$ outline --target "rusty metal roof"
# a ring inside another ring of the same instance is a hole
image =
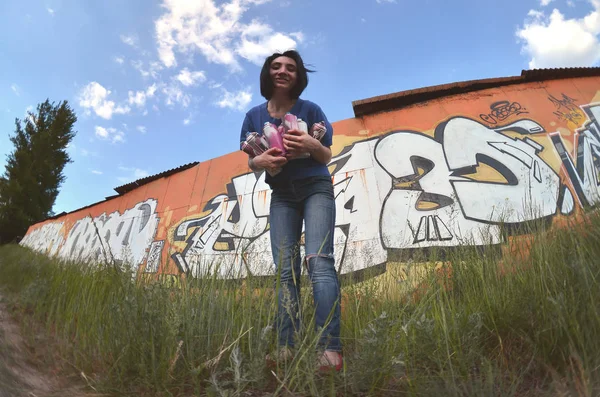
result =
[[[355,118],[376,113],[394,110],[414,104],[452,95],[460,94],[492,88],[522,83],[566,78],[600,76],[600,67],[565,68],[522,70],[521,75],[517,76],[466,81],[427,87],[378,96],[352,102]]]
[[[176,173],[186,170],[195,166],[199,164],[199,162],[193,162],[160,173],[143,178],[137,180],[124,185],[119,186],[113,189],[120,195],[122,195],[137,188],[138,187],[164,177],[167,177]]]

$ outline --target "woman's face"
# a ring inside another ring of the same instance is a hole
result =
[[[271,62],[270,75],[275,89],[280,90],[289,91],[296,84],[297,78],[297,68],[296,63],[292,58],[281,56],[275,59]]]

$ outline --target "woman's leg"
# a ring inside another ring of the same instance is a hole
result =
[[[316,326],[322,330],[322,335],[318,344],[326,350],[341,351],[340,331],[341,311],[340,306],[341,302],[339,281],[335,267],[333,237],[335,226],[335,201],[330,180],[319,180],[314,187],[314,193],[307,197],[304,203],[305,231],[305,240],[306,258],[309,276],[312,283],[315,306]]]
[[[302,228],[302,215],[301,208],[290,196],[280,192],[273,191],[270,206],[270,232],[272,252],[277,271],[275,286],[278,299],[278,305],[275,326],[280,346],[293,346],[294,332],[299,329],[298,303],[300,294],[300,281],[301,261],[299,247]]]

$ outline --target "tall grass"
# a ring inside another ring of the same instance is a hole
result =
[[[394,276],[395,265],[389,264],[387,273],[362,281],[344,279],[342,328],[345,366],[339,374],[320,374],[315,371],[317,333],[313,329],[312,296],[308,288],[302,294],[303,329],[299,331],[294,359],[272,368],[266,366],[265,355],[275,351],[275,336],[270,328],[276,308],[271,280],[250,277],[239,284],[213,278],[179,280],[176,284],[149,282],[114,267],[62,262],[17,246],[0,246],[0,286],[15,299],[26,335],[33,339],[41,324],[45,333],[52,336],[52,360],[57,355],[86,376],[88,383],[98,390],[117,394],[180,395],[260,395],[261,391],[282,395],[385,395],[452,396],[599,395],[600,384],[600,216],[592,213],[586,221],[552,229],[542,223],[528,231],[536,233],[520,251],[479,250],[467,247],[430,253],[426,263],[415,257],[405,260],[403,276]]]

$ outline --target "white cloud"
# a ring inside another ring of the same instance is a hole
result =
[[[125,114],[129,113],[131,109],[127,106],[122,106],[116,105],[114,101],[107,99],[111,92],[97,82],[92,82],[83,88],[79,95],[79,105],[85,109],[87,115],[93,110],[96,115],[105,119],[111,119],[113,114]]]
[[[240,70],[239,56],[256,63],[258,58],[276,49],[287,49],[295,46],[296,42],[291,36],[280,32],[276,32],[268,25],[255,21],[248,24],[242,22],[242,17],[251,6],[265,3],[270,0],[233,0],[217,5],[214,0],[193,1],[181,0],[163,0],[163,8],[167,11],[155,22],[155,27],[159,58],[166,67],[173,67],[177,65],[176,52],[189,56],[195,52],[201,53],[208,62],[229,66],[233,70]],[[258,24],[262,28],[259,32],[254,28]]]
[[[378,4],[389,3],[397,3],[397,0],[376,0],[376,1]]]
[[[97,175],[101,175],[104,173],[101,171],[95,170],[91,170],[91,173]]]
[[[117,56],[116,55],[113,59],[115,63],[122,65],[124,62],[125,61],[123,57]]]
[[[572,0],[568,0],[567,3],[568,6],[571,7],[575,7],[575,4]]]
[[[137,47],[138,42],[138,38],[134,35],[120,35],[120,38],[123,43],[133,47]]]
[[[48,6],[47,11],[51,16],[54,16],[55,12],[55,10],[49,7]]]
[[[547,6],[553,1],[555,0],[540,0],[540,5],[543,7]]]
[[[147,88],[146,91],[146,96],[149,97],[153,97],[156,91],[157,91],[157,87],[156,84],[153,84]]]
[[[136,128],[140,133],[145,134],[147,131],[146,127],[144,126],[137,126]]]
[[[301,32],[292,32],[294,33],[290,33],[290,36],[294,38],[300,43],[301,43],[304,41],[305,37],[303,33]]]
[[[146,95],[144,91],[138,91],[134,93],[133,91],[129,91],[128,94],[128,101],[130,105],[136,104],[139,108],[140,107],[144,106],[146,101]]]
[[[102,157],[100,156],[99,156],[97,152],[93,151],[88,151],[87,149],[81,148],[80,149],[80,154],[82,157],[86,157],[90,156],[98,158]]]
[[[175,105],[173,104],[178,103],[184,108],[188,107],[191,101],[191,98],[189,94],[184,93],[182,89],[178,85],[170,84],[172,85],[167,85],[163,87],[162,92],[166,96],[165,103],[170,106]]]
[[[125,134],[121,131],[114,128],[106,128],[99,126],[95,126],[95,134],[99,139],[112,141],[110,142],[115,143],[120,143],[124,142],[124,136]]]
[[[143,169],[126,167],[120,166],[118,170],[126,172],[130,175],[126,176],[122,176],[117,178],[120,182],[124,184],[140,179],[144,178],[150,175],[149,172]]]
[[[202,82],[206,81],[206,77],[204,71],[189,71],[188,68],[183,68],[176,78],[179,82],[185,86],[195,86],[198,82]]]
[[[223,90],[223,94],[220,100],[215,104],[222,108],[228,108],[241,111],[245,110],[250,103],[252,99],[252,93],[248,90],[242,90],[235,92],[230,92],[224,89]]]
[[[543,11],[540,11],[534,10],[533,9],[529,11],[527,15],[535,19],[540,19],[544,18],[545,15]]]
[[[136,91],[138,92],[130,91],[128,93],[128,103],[131,105],[135,105],[142,108],[145,104],[147,99],[153,97],[157,89],[156,84],[153,84],[144,91]]]
[[[247,25],[243,30],[241,34],[241,40],[236,49],[236,53],[242,57],[258,65],[262,65],[266,57],[275,52],[283,52],[287,50],[296,48],[296,41],[289,36],[279,33],[274,33],[270,26],[266,25],[254,20],[251,24]],[[299,41],[303,41],[303,34],[300,32],[293,33],[294,37],[300,37]]]
[[[20,87],[16,84],[13,83],[10,87],[13,92],[18,96],[20,96]]]
[[[163,68],[163,67],[160,63],[155,61],[149,62],[147,67],[148,68],[144,67],[144,62],[140,60],[132,60],[131,63],[132,67],[140,73],[143,78],[147,78],[151,77],[154,79],[158,79],[159,73]]]
[[[591,66],[600,61],[600,0],[589,0],[593,7],[592,11],[581,19],[573,18],[568,20],[558,9],[554,9],[549,17],[538,11],[530,11],[523,27],[517,30],[516,34],[522,45],[522,52],[529,57],[529,68],[573,67],[580,66]]]
[[[189,118],[187,118],[183,120],[183,125],[187,125],[186,126],[190,124],[191,123],[191,119]]]
[[[109,131],[103,127],[97,126],[95,128],[95,135],[100,138],[103,139],[107,139],[109,135]]]

